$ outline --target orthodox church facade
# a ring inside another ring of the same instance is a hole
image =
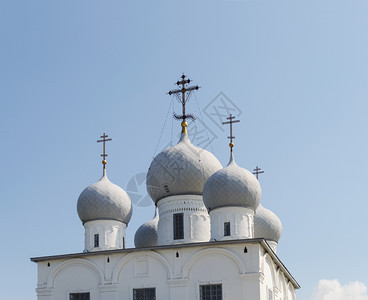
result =
[[[277,245],[281,235],[282,227],[280,220],[275,214],[261,205],[261,187],[256,177],[250,172],[236,164],[233,151],[232,132],[230,136],[230,161],[224,168],[213,154],[192,144],[188,136],[185,110],[186,96],[197,87],[188,87],[189,81],[184,76],[177,84],[182,88],[170,92],[177,93],[183,105],[182,132],[178,144],[159,153],[153,160],[148,170],[146,182],[148,192],[157,207],[154,218],[140,226],[135,235],[135,248],[125,248],[125,230],[132,216],[132,204],[127,193],[107,178],[105,158],[103,162],[103,176],[99,181],[89,186],[80,194],[77,205],[78,214],[85,229],[85,250],[80,253],[31,258],[38,266],[38,280],[36,289],[38,300],[154,300],[158,299],[195,300],[243,299],[250,300],[294,300],[299,285],[277,256]],[[231,129],[234,117],[230,115],[229,120]],[[107,141],[105,133],[102,142]]]

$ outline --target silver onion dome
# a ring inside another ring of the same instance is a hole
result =
[[[146,247],[150,247],[157,246],[157,236],[158,226],[159,216],[156,207],[155,212],[155,214],[153,219],[145,223],[139,227],[135,234],[134,241],[135,247],[139,248]]]
[[[209,211],[217,208],[235,206],[250,208],[255,211],[259,204],[261,197],[261,188],[259,182],[252,173],[245,169],[238,166],[235,162],[232,151],[231,153],[231,158],[229,164],[224,168],[213,174],[207,181],[204,187],[203,194],[203,200],[206,206]]]
[[[151,198],[156,202],[165,197],[175,195],[202,195],[204,185],[207,179],[215,172],[222,168],[221,164],[213,154],[192,144],[189,139],[187,133],[182,133],[178,144],[159,153],[152,161],[148,171],[146,180],[147,190]]]
[[[265,208],[260,204],[258,207],[254,216],[254,238],[262,238],[273,241],[278,242],[281,236],[282,232],[282,225],[280,220],[275,213],[270,210]]]
[[[123,189],[109,181],[106,174],[106,170],[105,169],[102,178],[97,182],[85,188],[79,197],[77,205],[77,210],[79,217],[83,223],[94,220],[114,220],[122,222],[126,224],[129,222],[132,214],[132,206],[130,198],[126,192]]]

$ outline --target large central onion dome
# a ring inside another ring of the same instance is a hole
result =
[[[153,160],[148,171],[146,183],[148,192],[150,196],[156,203],[161,199],[168,196],[179,195],[202,195],[204,185],[207,179],[215,172],[222,168],[221,164],[213,154],[205,150],[195,146],[191,143],[186,132],[183,132],[177,145],[163,151],[156,156]]]
[[[254,238],[263,238],[271,241],[278,242],[281,236],[282,230],[282,225],[280,220],[275,213],[270,210],[265,208],[260,204],[258,207],[254,216]]]
[[[118,186],[110,182],[106,174],[106,170],[104,170],[104,174],[100,180],[84,189],[80,195],[78,200],[77,207],[78,214],[83,224],[89,221],[98,220],[114,220],[122,222],[126,224],[129,222],[132,214],[132,206],[130,198],[124,190]]]
[[[203,194],[203,200],[206,206],[209,211],[222,207],[243,207],[251,209],[255,211],[259,204],[261,197],[261,188],[259,182],[252,173],[245,169],[238,166],[235,162],[232,151],[231,153],[231,158],[229,164],[224,168],[213,174],[207,181],[204,187]]]

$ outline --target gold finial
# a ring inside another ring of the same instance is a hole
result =
[[[195,117],[191,114],[186,114],[186,103],[188,100],[193,90],[198,90],[200,86],[193,86],[187,87],[185,86],[191,82],[191,80],[189,79],[185,79],[186,76],[184,74],[181,76],[182,80],[177,82],[176,84],[180,87],[181,85],[181,88],[174,90],[168,92],[169,96],[174,94],[182,105],[182,115],[178,115],[174,114],[174,118],[178,120],[183,120],[181,124],[182,128],[182,133],[187,133],[187,124],[186,119],[190,119],[195,120]]]
[[[235,120],[234,121],[235,117],[234,115],[233,117],[231,113],[229,117],[226,118],[230,121],[226,122],[222,122],[223,125],[228,124],[230,124],[230,136],[227,137],[231,140],[230,141],[229,146],[231,150],[232,153],[234,145],[233,140],[233,139],[236,139],[235,138],[232,134],[232,125],[233,123],[237,123],[241,121],[239,120]]]
[[[97,140],[98,144],[99,142],[103,142],[103,154],[100,155],[103,157],[103,158],[102,162],[103,166],[104,171],[105,169],[107,163],[108,162],[104,159],[108,156],[105,151],[105,145],[107,141],[111,141],[113,139],[109,138],[111,139],[105,139],[109,136],[104,133],[103,136],[99,136],[103,139],[99,140]]]
[[[186,121],[182,121],[181,125],[182,127],[182,133],[187,133],[187,127],[188,125]]]

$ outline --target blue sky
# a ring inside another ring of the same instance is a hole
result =
[[[146,172],[155,152],[176,141],[181,126],[167,115],[172,99],[167,94],[184,71],[201,88],[188,104],[188,110],[207,126],[214,140],[206,149],[213,151],[224,166],[228,160],[227,134],[205,112],[218,106],[218,94],[222,92],[238,109],[239,124],[234,126],[236,160],[243,168],[252,169],[259,164],[265,171],[260,180],[263,192],[262,204],[277,213],[283,224],[283,234],[279,244],[278,255],[303,288],[297,294],[298,299],[325,299],[312,296],[320,280],[336,280],[346,286],[356,281],[361,282],[360,288],[368,285],[366,266],[368,220],[366,216],[368,187],[366,173],[368,162],[367,120],[368,74],[368,2],[364,0],[277,1],[273,0],[205,1],[68,1],[0,1],[0,74],[1,108],[0,112],[3,171],[1,175],[0,207],[2,235],[1,266],[2,299],[36,299],[36,264],[29,262],[30,257],[83,251],[83,228],[75,211],[79,194],[88,185],[98,180],[102,172],[100,160],[101,146],[95,141],[104,131],[114,139],[107,145],[109,179],[125,189],[130,179],[137,174]],[[145,207],[134,205],[134,214],[127,231],[128,246],[133,246],[134,231],[153,215],[153,205]],[[174,111],[179,113],[179,105],[174,101]]]

